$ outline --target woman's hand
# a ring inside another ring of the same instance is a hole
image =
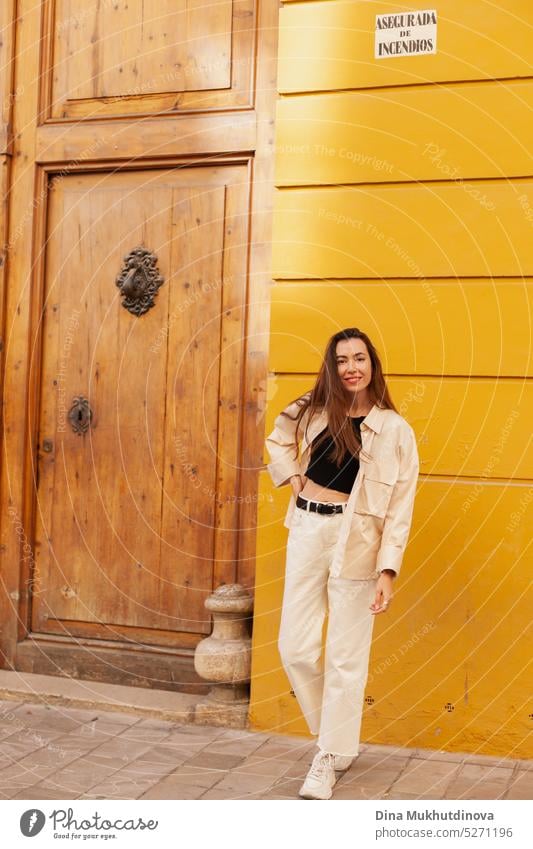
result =
[[[389,604],[393,596],[392,589],[393,580],[394,580],[392,572],[384,571],[381,572],[376,585],[376,592],[374,602],[369,606],[373,614],[377,614],[385,612],[388,610]]]
[[[305,478],[300,475],[295,475],[290,478],[290,482],[295,500],[302,490],[304,486]]]

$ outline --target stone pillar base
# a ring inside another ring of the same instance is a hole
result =
[[[200,641],[196,647],[194,662],[198,675],[211,683],[210,692],[203,700],[196,704],[193,723],[245,729],[248,725],[249,689],[251,662],[251,641],[247,626],[253,607],[253,599],[245,588],[237,584],[222,585],[206,599],[205,606],[213,615],[213,630],[210,636]]]
[[[240,729],[244,729],[248,727],[248,703],[233,704],[212,700],[208,698],[204,701],[196,704],[194,711],[194,724],[203,725],[222,726]]]

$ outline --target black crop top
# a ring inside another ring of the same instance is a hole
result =
[[[305,476],[320,485],[346,494],[350,493],[359,469],[359,459],[348,452],[344,455],[339,468],[332,458],[334,447],[334,442],[331,436],[325,440],[317,447],[316,443],[321,435],[328,429],[326,428],[312,441],[310,461]],[[365,416],[359,417],[350,417],[355,432],[360,436],[360,426]]]

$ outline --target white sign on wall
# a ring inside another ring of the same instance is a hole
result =
[[[437,32],[437,10],[425,10],[396,14],[385,14],[376,16],[375,44],[375,59],[403,56],[410,56],[430,54],[436,54]]]

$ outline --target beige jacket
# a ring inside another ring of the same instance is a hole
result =
[[[392,410],[382,409],[374,405],[361,424],[361,437],[363,450],[370,459],[360,458],[360,469],[350,494],[334,553],[331,575],[352,579],[375,579],[384,568],[399,573],[410,530],[419,468],[419,459],[414,431],[404,418]],[[267,467],[275,486],[287,485],[291,476],[305,473],[309,463],[312,441],[328,424],[325,410],[314,417],[305,433],[308,415],[306,410],[299,429],[300,448],[299,459],[295,459],[295,422],[281,414],[276,418],[274,429],[265,441],[271,460]],[[284,523],[289,529],[295,506],[295,500],[292,492]],[[285,409],[292,417],[299,409],[295,403]]]

